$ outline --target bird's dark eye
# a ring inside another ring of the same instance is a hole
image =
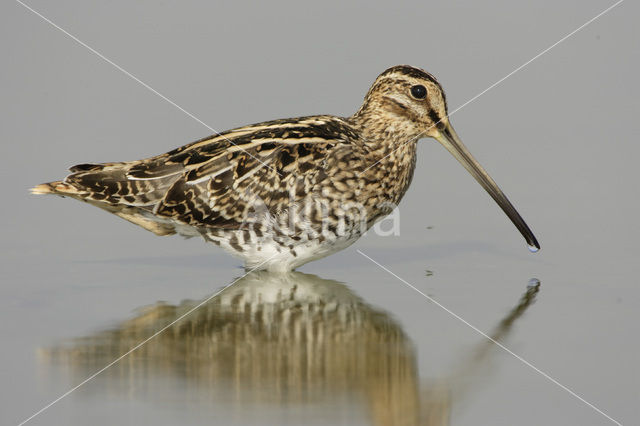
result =
[[[426,97],[427,93],[427,89],[422,85],[415,85],[411,87],[411,94],[414,98],[419,99],[423,99]]]

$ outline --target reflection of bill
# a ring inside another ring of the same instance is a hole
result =
[[[107,371],[107,391],[118,392],[126,388],[129,396],[154,391],[144,387],[155,378],[180,379],[201,398],[229,401],[242,405],[261,403],[294,405],[346,401],[366,401],[366,410],[374,425],[448,425],[451,405],[462,393],[457,374],[439,381],[438,385],[420,382],[412,343],[399,324],[386,313],[369,306],[343,284],[302,273],[276,274],[262,271],[249,274],[220,295],[154,338]],[[73,374],[83,378],[104,366],[193,307],[198,302],[184,302],[176,306],[161,303],[141,310],[139,315],[112,330],[75,340],[66,345],[42,351],[43,358],[70,367]],[[514,322],[532,302],[537,291],[537,287],[529,289],[516,308],[500,323],[492,337],[504,338]],[[482,343],[458,371],[466,375],[473,375],[489,358],[491,346]],[[129,389],[132,382],[136,383],[135,389]]]

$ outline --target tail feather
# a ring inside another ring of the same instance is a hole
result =
[[[71,196],[80,194],[77,188],[62,181],[55,181],[52,182],[40,184],[30,189],[31,193],[37,195],[50,194],[54,194],[63,196],[67,195]]]
[[[166,192],[179,176],[175,174],[153,178],[146,177],[142,179],[130,178],[127,174],[130,168],[139,162],[123,163],[81,164],[69,168],[72,173],[63,180],[44,183],[31,188],[31,194],[50,194],[73,198],[93,205],[120,217],[158,235],[171,235],[179,231],[169,218],[156,217],[152,212],[156,204],[164,198]]]
[[[156,234],[162,236],[175,234],[176,232],[173,225],[169,223],[162,223],[146,216],[142,210],[134,206],[129,206],[122,204],[111,204],[93,200],[87,197],[87,192],[80,190],[72,185],[62,181],[53,181],[55,182],[44,183],[31,188],[31,193],[39,195],[46,194],[52,194],[62,196],[69,196],[89,203],[93,205],[116,215],[124,219]]]

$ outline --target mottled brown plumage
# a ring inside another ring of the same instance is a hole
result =
[[[448,121],[444,92],[433,76],[419,69],[407,66],[396,66],[387,70],[378,77],[369,91],[362,106],[353,116],[346,118],[324,115],[275,120],[230,130],[189,144],[164,154],[138,161],[80,165],[70,168],[72,173],[62,181],[39,185],[32,191],[73,197],[100,207],[159,235],[180,234],[187,236],[201,236],[243,258],[248,267],[288,270],[348,246],[400,202],[411,181],[416,162],[416,142],[420,137],[427,136],[459,142]],[[496,200],[504,203],[504,194],[489,191]]]

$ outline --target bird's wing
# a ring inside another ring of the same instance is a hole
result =
[[[86,164],[71,168],[72,173],[63,181],[84,192],[82,199],[118,205],[135,206],[159,217],[192,226],[239,229],[257,209],[265,209],[273,214],[287,208],[291,202],[299,201],[318,183],[325,178],[324,161],[336,150],[350,149],[349,142],[357,138],[355,132],[344,120],[329,116],[315,116],[267,122],[232,130],[223,134],[203,139],[161,155],[144,160],[126,163]]]

